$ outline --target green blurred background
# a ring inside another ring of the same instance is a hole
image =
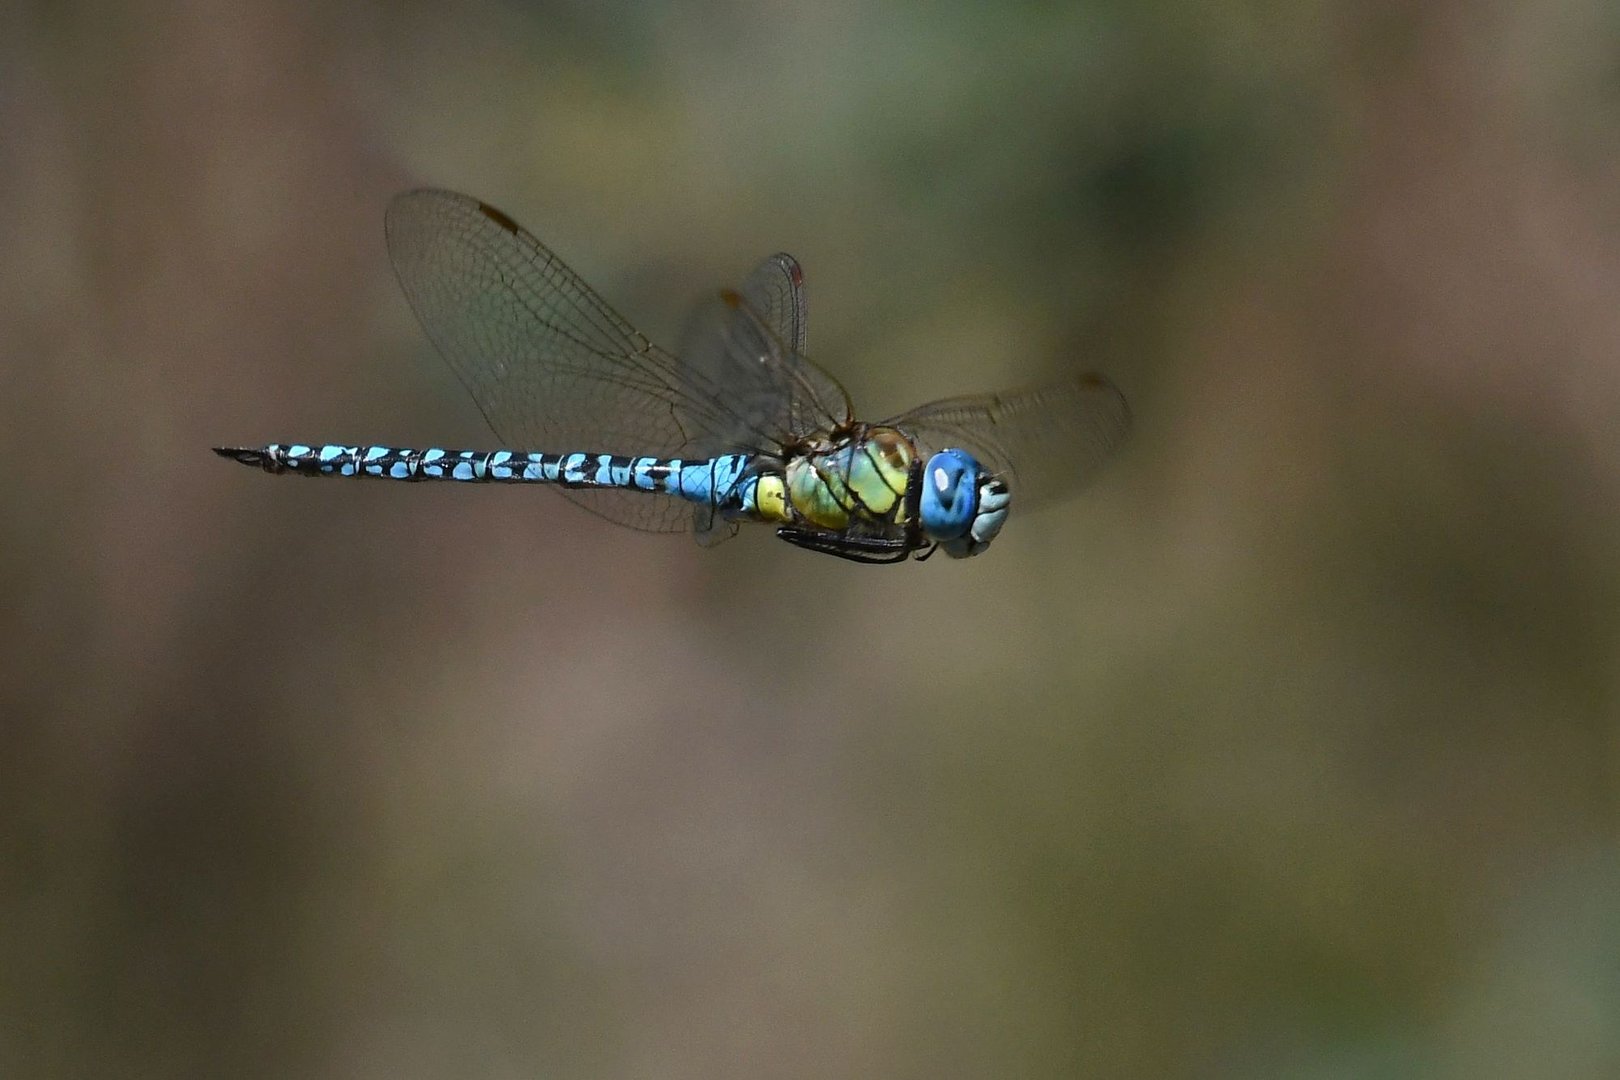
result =
[[[3,1077],[1612,1077],[1620,1075],[1620,502],[1620,9],[1609,0],[1006,4],[827,2],[303,5],[221,3],[10,5],[0,16],[0,1002]],[[812,354],[843,377],[866,414],[1094,367],[1118,380],[1138,416],[1132,445],[1088,494],[1013,524],[984,559],[875,570],[806,555],[757,530],[715,551],[608,526],[547,493],[276,481],[218,461],[209,445],[291,438],[488,444],[478,415],[416,327],[387,266],[380,221],[390,194],[423,183],[471,191],[524,221],[657,340],[674,341],[689,304],[783,248],[808,268]]]

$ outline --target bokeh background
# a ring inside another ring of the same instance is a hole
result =
[[[1615,1077],[1620,1070],[1620,8],[1606,0],[1003,4],[506,2],[323,5],[218,2],[9,4],[0,15],[0,1067],[4,1077]],[[657,340],[676,338],[688,305],[784,248],[808,267],[812,354],[843,377],[868,415],[1085,368],[1108,371],[1134,403],[1133,443],[1086,495],[1013,524],[984,559],[871,570],[805,554],[755,532],[716,550],[610,527],[545,492],[279,481],[219,462],[209,445],[283,438],[487,444],[480,418],[416,327],[387,266],[380,219],[390,194],[423,183],[474,192],[530,226]]]

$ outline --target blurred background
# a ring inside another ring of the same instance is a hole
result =
[[[9,1077],[1613,1077],[1620,1062],[1620,8],[1607,1],[1006,4],[505,2],[317,5],[224,2],[11,4],[0,16],[0,890],[0,1074]],[[530,227],[656,340],[674,342],[690,305],[783,248],[808,269],[812,355],[841,376],[870,418],[935,398],[1098,368],[1122,385],[1138,417],[1132,444],[1087,494],[1013,524],[984,559],[875,569],[807,555],[757,529],[716,550],[609,526],[547,492],[301,482],[227,466],[208,446],[293,439],[489,445],[480,416],[415,325],[386,261],[381,216],[392,193],[426,183],[475,193]]]

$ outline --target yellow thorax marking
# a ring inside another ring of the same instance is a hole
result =
[[[787,498],[783,476],[777,473],[767,472],[759,475],[754,492],[754,512],[765,521],[786,523],[792,520],[787,507]]]

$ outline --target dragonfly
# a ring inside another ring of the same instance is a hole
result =
[[[690,532],[706,545],[727,539],[745,522],[773,525],[778,537],[801,548],[866,563],[897,563],[942,551],[955,559],[979,555],[997,538],[1016,499],[1022,513],[1077,491],[1118,448],[1131,426],[1127,400],[1105,376],[1089,372],[1025,390],[940,399],[876,423],[860,421],[842,384],[807,357],[807,310],[803,270],[791,255],[764,258],[742,285],[701,307],[678,353],[660,347],[626,321],[548,248],[505,213],[473,197],[437,188],[396,195],[384,215],[387,247],[396,276],[421,326],[478,406],[503,449],[480,450],[305,442],[214,448],[219,455],[274,474],[552,486],[581,507],[617,524],[651,532]]]

